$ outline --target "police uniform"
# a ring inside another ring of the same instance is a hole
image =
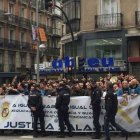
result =
[[[101,102],[102,92],[99,88],[99,87],[96,86],[98,85],[94,85],[93,89],[92,87],[91,96],[91,102],[93,113],[93,122],[95,129],[95,135],[92,135],[92,138],[95,139],[99,139],[100,137],[100,131],[101,127],[99,121],[100,114],[101,110],[101,104],[100,106]]]
[[[105,140],[110,140],[109,125],[110,122],[117,130],[123,131],[121,132],[126,135],[126,140],[127,140],[128,136],[128,132],[123,128],[115,122],[115,117],[117,113],[118,107],[118,105],[117,94],[114,94],[113,85],[114,84],[110,83],[108,85],[107,93],[105,97],[105,110],[106,110],[104,122],[105,121],[104,123],[105,127]]]
[[[69,132],[69,136],[73,136],[71,134],[71,127],[69,119],[69,111],[68,113],[69,108],[68,106],[70,102],[70,90],[67,86],[63,85],[58,89],[58,95],[56,99],[56,102],[55,107],[58,111],[58,116],[60,131],[60,135],[58,137],[64,138],[65,137],[64,132],[65,128],[65,124],[67,127]]]
[[[44,117],[45,115],[43,110],[44,106],[43,108],[42,98],[40,94],[37,90],[33,91],[32,91],[29,96],[28,101],[28,106],[31,110],[33,117],[33,123],[34,137],[37,137],[37,128],[38,118],[40,122],[41,131],[41,135],[44,136],[45,136],[45,124]],[[32,110],[32,107],[36,108],[34,109],[36,110]]]

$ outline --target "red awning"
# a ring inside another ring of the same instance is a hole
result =
[[[140,57],[128,57],[128,62],[140,62]]]

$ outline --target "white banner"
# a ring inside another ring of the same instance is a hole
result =
[[[11,95],[7,96],[0,96],[0,129],[32,129],[32,118],[30,110],[27,105],[28,96],[16,95],[17,96]],[[73,131],[78,132],[91,132],[94,130],[93,123],[93,119],[92,110],[90,104],[90,97],[86,96],[82,96],[80,97],[71,97],[70,106],[69,104],[70,119],[70,123],[71,121]],[[126,98],[119,98],[119,107],[118,112],[116,117],[116,121],[123,127],[129,131],[132,132],[140,131],[140,105],[139,100],[140,102],[140,96],[136,97],[132,100],[129,96]],[[57,114],[57,111],[54,106],[55,105],[56,97],[43,97],[43,101],[45,106],[44,110],[45,112],[45,126],[47,131],[57,131],[59,130]],[[102,98],[102,108],[101,113],[100,120],[102,131],[104,131],[104,101]],[[115,131],[117,130],[111,126],[110,125],[110,130]]]

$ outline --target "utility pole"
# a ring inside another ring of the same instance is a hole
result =
[[[37,35],[37,39],[36,43],[37,47],[37,57],[36,55],[37,63],[37,84],[38,84],[40,80],[39,69],[39,43],[38,30],[39,23],[38,20],[38,16],[39,18],[38,13],[39,9],[38,0],[36,0],[36,23]]]

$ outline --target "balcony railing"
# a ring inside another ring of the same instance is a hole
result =
[[[7,21],[8,24],[12,24],[17,25],[19,21],[19,20],[18,16],[16,16],[12,14],[10,15],[5,17]]]
[[[123,26],[122,14],[121,13],[117,13],[115,14],[111,14],[97,15],[95,17],[95,28],[98,29],[106,29],[115,28],[119,28]]]
[[[4,72],[4,64],[0,64],[0,72]]]
[[[23,18],[24,17],[19,17],[19,25],[20,27],[24,27],[28,29],[29,27],[30,29],[30,23],[29,19]]]
[[[46,34],[48,35],[52,35],[52,27],[50,26],[46,26]]]
[[[62,30],[58,28],[53,28],[53,35],[62,36]]]
[[[8,0],[11,2],[15,3],[17,1],[15,0]]]
[[[10,49],[14,50],[13,49],[19,50],[20,49],[19,46],[19,41],[14,40],[10,39],[4,39],[4,48]]]
[[[20,42],[20,49],[23,50],[27,50],[25,51],[30,50],[31,50],[31,44],[26,42]]]
[[[22,4],[29,4],[29,0],[20,0],[19,2]]]
[[[3,48],[8,49],[16,50],[27,51],[32,51],[32,44],[30,43],[24,42],[20,42],[16,40],[13,40],[5,38],[0,38],[0,49],[5,49]]]
[[[136,26],[140,26],[140,11],[136,11],[135,14],[135,22]]]

